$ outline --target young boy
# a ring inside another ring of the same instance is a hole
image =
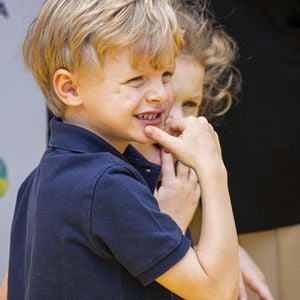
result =
[[[182,44],[182,37],[173,11],[166,0],[49,0],[44,3],[40,13],[29,29],[23,48],[25,63],[30,68],[47,99],[48,105],[57,118],[51,121],[49,146],[39,165],[24,182],[19,191],[12,228],[8,286],[8,299],[172,299],[172,291],[185,299],[235,299],[237,295],[238,275],[237,239],[227,186],[227,178],[216,134],[204,118],[190,118],[168,123],[168,131],[180,133],[180,137],[174,137],[157,128],[164,126],[172,102],[171,77],[174,71],[174,59]],[[148,143],[155,140],[177,155],[182,162],[195,170],[195,185],[199,181],[202,191],[204,224],[197,253],[190,246],[190,242],[183,235],[189,221],[181,211],[172,217],[160,210],[153,194],[160,168],[144,159],[129,143],[133,142]]]

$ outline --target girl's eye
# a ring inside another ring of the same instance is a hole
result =
[[[197,102],[192,100],[187,100],[182,103],[182,110],[183,114],[185,117],[189,116],[193,116],[197,117],[199,112],[200,103]]]
[[[196,102],[192,101],[188,100],[190,101],[186,101],[181,105],[184,107],[193,108],[198,107],[198,104]]]
[[[171,82],[173,74],[173,72],[165,72],[163,75],[163,83],[167,83]]]

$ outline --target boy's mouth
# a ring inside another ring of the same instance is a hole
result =
[[[163,112],[161,111],[159,112],[144,112],[134,115],[134,117],[138,120],[145,126],[149,125],[156,126],[161,126],[163,123]]]
[[[141,114],[137,115],[134,116],[140,120],[151,120],[149,121],[159,118],[161,115],[161,113],[149,113],[145,114]]]

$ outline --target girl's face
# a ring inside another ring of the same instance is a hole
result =
[[[204,76],[205,70],[204,66],[191,56],[183,54],[180,54],[176,60],[176,68],[175,73],[172,80],[172,85],[174,97],[174,102],[170,113],[168,118],[176,119],[185,117],[189,116],[193,116],[197,117],[202,100],[203,90]]]

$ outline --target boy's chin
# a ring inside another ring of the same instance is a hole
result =
[[[149,148],[146,155],[146,158],[153,163],[160,165],[161,165],[161,147],[157,144],[152,144]]]

